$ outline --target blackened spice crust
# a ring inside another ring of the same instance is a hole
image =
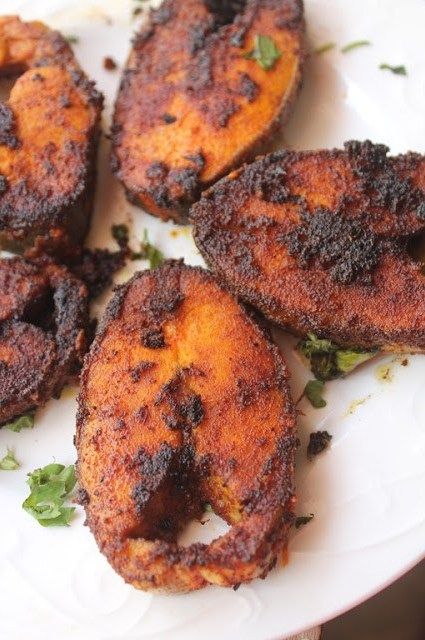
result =
[[[286,235],[280,236],[280,240],[287,246],[289,254],[297,257],[302,267],[308,269],[313,260],[317,260],[320,265],[328,269],[331,278],[343,284],[349,284],[360,277],[364,281],[370,281],[370,274],[378,264],[383,248],[377,237],[367,231],[361,223],[356,220],[351,220],[325,209],[320,209],[315,212],[304,215],[302,224]]]

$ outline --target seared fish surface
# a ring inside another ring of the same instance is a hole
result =
[[[21,249],[31,247],[37,252],[61,253],[61,257],[83,241],[89,227],[94,191],[96,152],[102,98],[80,68],[67,41],[58,32],[52,31],[40,22],[23,22],[16,16],[0,17],[0,76],[22,74],[13,86],[8,102],[0,103],[0,245]]]
[[[152,12],[149,23],[136,35],[121,85],[116,105],[113,132],[113,171],[125,187],[130,200],[161,218],[184,222],[188,206],[197,200],[202,190],[246,159],[253,158],[275,129],[282,115],[287,114],[300,85],[302,64],[304,56],[302,43],[304,28],[302,0],[165,0],[158,10]],[[246,54],[254,51],[257,36],[265,37],[274,55],[263,61],[267,68],[263,68],[255,59],[248,59]]]
[[[48,399],[59,394],[66,382],[78,373],[88,341],[88,327],[89,323],[87,293],[85,286],[64,268],[49,261],[32,262],[19,257],[0,260],[0,426],[18,416],[46,403]]]
[[[425,282],[422,265],[409,256],[407,249],[411,239],[425,228],[425,157],[414,153],[389,158],[386,146],[352,141],[347,143],[344,150],[300,152],[278,152],[260,159],[225,178],[205,193],[191,211],[196,244],[209,265],[234,293],[258,309],[269,319],[302,335],[312,332],[343,345],[390,351],[418,352],[425,350]]]
[[[178,592],[192,591],[210,584],[229,586],[265,576],[285,549],[289,527],[292,522],[295,438],[295,414],[288,390],[286,369],[277,347],[240,305],[208,272],[170,262],[156,270],[139,273],[126,285],[118,289],[106,313],[83,369],[77,424],[78,475],[88,523],[102,551],[122,578],[139,589]],[[229,532],[208,544],[195,543],[185,547],[178,543],[178,534],[191,518],[201,515],[206,502],[231,525]]]

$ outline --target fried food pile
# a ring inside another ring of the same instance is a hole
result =
[[[52,31],[40,22],[23,22],[16,16],[0,17],[0,76],[22,74],[12,88],[8,102],[0,103],[0,246],[20,250],[33,247],[33,253],[53,253],[63,259],[83,242],[89,227],[94,193],[96,152],[102,103],[102,97],[80,68],[67,41],[58,32]]]
[[[275,130],[281,116],[288,113],[300,85],[303,50],[304,19],[301,0],[166,0],[152,13],[149,21],[135,37],[116,103],[113,131],[113,171],[124,186],[130,201],[166,220],[185,221],[188,206],[197,200],[202,190],[246,159],[252,159]],[[259,63],[254,56],[264,54]]]
[[[65,383],[78,374],[88,342],[89,321],[86,287],[65,268],[47,260],[32,262],[18,257],[0,260],[0,426],[22,414],[45,404],[51,397],[59,395]]]
[[[389,158],[386,146],[353,141],[346,143],[344,150],[329,150],[305,152],[281,151],[264,157],[232,174],[207,191],[191,211],[195,241],[203,256],[215,273],[238,296],[258,309],[269,319],[302,335],[312,332],[342,345],[402,352],[419,352],[425,350],[425,281],[422,264],[412,258],[408,251],[409,242],[425,227],[425,158],[415,152]]]
[[[295,414],[288,390],[287,372],[281,356],[271,339],[210,273],[169,261],[156,270],[138,273],[130,282],[118,289],[109,305],[83,369],[77,426],[78,475],[88,522],[100,548],[116,571],[137,588],[173,592],[191,591],[212,584],[231,586],[267,574],[284,550],[292,518],[295,438]],[[202,514],[205,501],[231,525],[229,532],[208,544],[195,543],[185,547],[178,543],[179,533],[189,520]]]

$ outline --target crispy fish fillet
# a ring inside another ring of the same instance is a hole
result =
[[[96,152],[102,97],[80,68],[68,43],[58,32],[52,31],[40,22],[23,22],[16,16],[0,17],[0,76],[22,74],[13,86],[8,102],[0,103],[0,245],[21,249],[33,246],[39,251],[64,254],[83,241],[89,227],[94,193]]]
[[[388,158],[386,146],[367,142],[347,142],[344,150],[301,152],[278,152],[260,159],[223,179],[207,192],[191,211],[196,244],[209,265],[234,293],[260,310],[266,317],[301,335],[312,332],[344,345],[391,351],[419,352],[425,350],[425,281],[421,265],[407,253],[408,240],[425,228],[425,157],[414,153]]]
[[[165,0],[157,11],[152,12],[149,22],[135,37],[116,103],[113,132],[113,171],[125,187],[130,200],[155,215],[180,222],[184,221],[188,206],[198,198],[202,190],[246,159],[253,158],[274,131],[282,116],[288,113],[300,85],[303,57],[303,41],[304,25],[302,0]],[[255,38],[260,35],[270,37],[281,55],[268,70],[246,55],[254,49]]]
[[[36,263],[17,258],[0,260],[0,425],[22,414],[44,404],[50,397],[58,395],[67,381],[78,373],[86,349],[89,323],[86,287],[63,267],[46,261]]]
[[[229,586],[266,576],[285,547],[292,517],[295,437],[295,415],[288,388],[286,368],[274,343],[225,289],[208,272],[168,261],[160,269],[138,273],[129,283],[119,288],[108,308],[83,370],[77,424],[78,474],[88,522],[98,544],[116,571],[137,588],[173,592],[191,591],[212,584]],[[185,547],[178,544],[178,535],[189,519],[201,515],[205,501],[232,526],[228,533],[209,544],[195,543]]]

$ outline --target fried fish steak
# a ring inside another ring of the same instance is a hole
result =
[[[66,382],[78,373],[88,342],[89,317],[88,312],[88,299],[86,287],[65,268],[50,261],[31,262],[19,257],[0,260],[0,426],[20,415],[46,403],[51,397],[59,394]]]
[[[78,474],[88,522],[100,548],[116,571],[128,582],[140,589],[182,593],[212,584],[230,586],[265,576],[285,549],[294,504],[293,483],[294,476],[295,416],[288,388],[286,368],[279,352],[268,336],[226,290],[208,272],[169,261],[157,270],[141,272],[118,290],[108,308],[83,369],[77,424]],[[186,547],[179,544],[178,535],[190,519],[201,515],[205,501],[232,526],[227,533],[208,544],[194,543]]]
[[[23,22],[16,16],[0,17],[0,75],[7,76],[21,74],[13,86],[8,101],[0,103],[0,246],[21,250],[32,246],[38,252],[54,253],[63,256],[83,241],[89,227],[94,193],[96,153],[102,104],[102,97],[80,68],[67,41],[57,32],[51,30],[39,22]]]
[[[303,43],[304,25],[302,0],[169,0],[165,0],[158,10],[152,12],[148,24],[136,35],[119,91],[114,115],[112,169],[123,184],[131,201],[165,220],[185,222],[188,206],[197,200],[202,190],[246,159],[254,158],[284,116],[288,114],[300,85],[302,64],[304,58]],[[247,55],[254,50],[256,36],[267,36],[269,45],[278,49],[277,59],[273,59],[271,68],[265,69],[254,59],[247,59]]]
[[[351,141],[341,150],[301,152],[278,152],[262,158],[225,178],[204,194],[191,211],[196,244],[209,265],[235,294],[258,309],[269,319],[302,335],[312,332],[343,345],[388,351],[419,352],[425,350],[425,283],[422,265],[411,258],[407,250],[409,240],[425,228],[425,157],[414,153],[389,158],[386,146]]]

